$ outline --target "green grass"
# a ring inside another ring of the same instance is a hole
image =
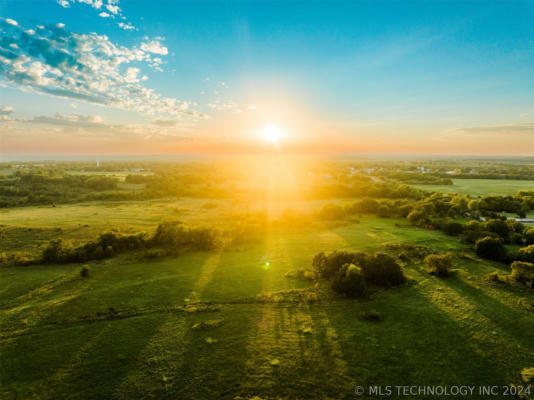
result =
[[[534,315],[517,302],[532,295],[524,288],[491,285],[483,278],[488,272],[506,270],[505,266],[476,259],[470,249],[442,233],[412,227],[399,220],[362,217],[361,223],[334,226],[317,224],[290,230],[274,229],[264,240],[232,250],[184,254],[178,258],[139,262],[135,253],[92,263],[89,279],[79,276],[80,265],[42,266],[0,268],[0,399],[232,399],[236,396],[299,399],[319,398],[352,399],[354,385],[502,385],[520,382],[519,372],[534,361]],[[456,274],[446,280],[429,276],[419,264],[410,263],[403,268],[410,281],[406,286],[377,292],[368,300],[346,300],[328,296],[314,304],[260,303],[253,300],[260,292],[314,287],[313,283],[283,277],[287,270],[309,266],[314,253],[339,249],[376,250],[386,243],[413,242],[440,251],[453,251]],[[62,234],[79,240],[112,223],[140,229],[153,228],[162,217],[177,216],[189,222],[206,223],[213,219],[222,224],[230,222],[237,206],[221,201],[215,209],[204,210],[201,201],[186,200],[175,202],[68,205],[55,208],[12,209],[2,213],[2,223],[8,226],[7,236],[13,244],[35,236],[34,244],[55,232],[52,227],[62,226]],[[199,301],[212,303],[217,307],[205,312],[185,312],[182,306]],[[366,322],[359,315],[372,309],[383,315],[383,322]],[[191,328],[198,322],[223,319],[219,326],[199,330]],[[49,231],[28,231],[26,227],[48,227]],[[321,203],[300,206],[315,210]]]
[[[511,195],[523,190],[534,190],[534,181],[516,180],[503,180],[481,179],[453,179],[453,185],[411,185],[429,191],[436,191],[446,193],[451,193],[453,192],[466,195],[470,195],[475,197],[493,195]]]

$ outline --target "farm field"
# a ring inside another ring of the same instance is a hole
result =
[[[367,216],[358,222],[336,225],[314,224],[312,228],[277,229],[258,243],[238,249],[210,252],[196,252],[175,258],[142,262],[132,254],[90,263],[91,277],[83,279],[76,265],[38,266],[0,269],[1,290],[0,319],[1,398],[69,398],[99,399],[104,398],[178,398],[182,399],[251,397],[272,398],[353,398],[354,386],[384,385],[418,381],[427,384],[499,384],[520,383],[519,370],[534,359],[534,318],[520,301],[531,296],[526,289],[499,287],[486,282],[485,275],[504,267],[476,258],[467,247],[442,233],[409,226],[400,220]],[[424,245],[436,251],[453,251],[456,275],[444,281],[426,274],[419,263],[403,266],[408,284],[391,290],[378,290],[367,300],[351,300],[328,296],[310,304],[285,299],[257,301],[259,293],[292,290],[314,290],[314,284],[283,276],[291,269],[310,265],[315,252],[335,250],[378,250],[389,244],[402,242]],[[86,223],[93,209],[107,210],[106,205],[94,204],[27,210],[25,220],[17,209],[3,213],[3,223],[31,226],[62,226],[67,234],[70,226]],[[136,227],[147,226],[162,215],[151,212],[139,213],[139,204],[120,204],[114,218],[104,210],[104,221],[121,224],[125,212]],[[368,322],[361,314],[374,310],[384,317],[382,322]],[[171,204],[196,211],[194,200]],[[193,328],[202,321],[218,321],[214,326],[203,329]]]
[[[475,197],[491,195],[511,195],[523,190],[534,190],[534,181],[525,180],[491,179],[452,179],[454,185],[412,185],[424,190],[432,191],[436,191],[444,193],[458,193]]]

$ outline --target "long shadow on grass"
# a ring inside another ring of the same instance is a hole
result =
[[[111,398],[116,385],[135,368],[138,355],[149,343],[168,314],[164,313],[122,320],[86,321],[82,325],[70,324],[81,316],[91,314],[102,301],[92,293],[92,299],[83,296],[94,283],[93,278],[79,278],[72,281],[61,293],[53,292],[48,296],[52,302],[44,310],[38,302],[27,310],[30,316],[35,313],[31,325],[23,326],[23,335],[15,335],[1,345],[2,360],[9,360],[1,364],[3,387],[10,388],[6,398],[18,398],[20,393],[30,393],[38,387],[42,393],[40,397],[60,398]],[[103,312],[109,307],[121,308],[117,304],[124,300],[120,294],[113,292],[113,285],[109,286],[116,301],[104,304]],[[184,296],[171,296],[164,296],[164,307],[172,299],[175,303]],[[99,275],[100,280],[107,279],[115,266],[109,265],[103,275]],[[14,313],[10,320],[21,318],[21,313]],[[168,286],[168,292],[172,293],[172,288]],[[122,264],[119,268],[128,268]],[[84,314],[84,306],[88,311]],[[173,286],[174,281],[167,285]],[[59,300],[54,302],[54,296]],[[118,280],[117,276],[112,278]]]
[[[112,398],[115,384],[132,369],[136,368],[138,355],[150,340],[164,319],[161,315],[114,321],[102,321],[87,325],[52,331],[41,330],[32,335],[25,335],[2,345],[1,358],[9,361],[2,364],[3,387],[11,387],[11,398],[25,398],[32,393],[40,392],[40,398],[47,399],[67,398],[86,399]]]
[[[498,360],[491,359],[476,351],[472,344],[471,333],[445,312],[434,305],[420,292],[416,285],[383,291],[373,301],[347,300],[335,307],[324,308],[330,325],[335,329],[349,374],[357,385],[367,387],[371,385],[433,385],[506,384],[505,374],[500,367]],[[368,322],[359,318],[360,312],[375,308],[384,318],[384,322]],[[324,318],[314,315],[320,325]]]
[[[156,399],[233,399],[237,395],[254,396],[246,387],[247,379],[247,367],[251,360],[248,346],[250,339],[254,337],[254,327],[258,325],[260,308],[255,304],[225,306],[220,313],[206,316],[191,316],[187,322],[186,331],[181,347],[182,354],[180,360],[176,360],[176,369],[170,372],[170,380],[173,384],[165,390],[154,393]],[[199,320],[213,319],[214,318],[225,318],[221,327],[202,330],[191,329],[192,325]],[[211,338],[213,343],[207,343]]]
[[[443,284],[454,290],[460,295],[470,300],[477,306],[477,310],[502,330],[512,337],[523,346],[534,352],[534,320],[530,314],[516,310],[488,295],[482,290],[473,286],[462,279],[456,278],[442,280]]]

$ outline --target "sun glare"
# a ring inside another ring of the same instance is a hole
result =
[[[273,125],[268,125],[262,130],[261,134],[264,140],[271,143],[278,143],[283,133],[281,129],[277,126]]]

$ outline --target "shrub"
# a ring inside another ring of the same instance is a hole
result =
[[[407,219],[409,222],[415,225],[419,225],[423,224],[427,222],[427,216],[422,212],[418,210],[413,210],[408,214]]]
[[[312,266],[320,277],[325,278],[329,278],[334,277],[344,264],[352,264],[356,253],[352,253],[344,251],[334,251],[327,255],[320,253],[315,256],[312,262]]]
[[[356,208],[358,208],[360,212],[367,213],[372,213],[372,214],[376,213],[379,206],[379,204],[377,200],[369,198],[365,198],[356,203]]]
[[[155,245],[166,247],[181,248],[191,248],[199,250],[210,250],[216,247],[216,233],[212,229],[204,228],[189,228],[178,222],[164,222],[159,224],[151,241]]]
[[[519,282],[523,283],[532,288],[534,288],[534,264],[529,262],[516,261],[511,264],[511,268],[512,272],[511,274],[512,278]]]
[[[527,262],[534,263],[534,245],[530,245],[525,247],[519,249],[519,250],[517,254],[517,258],[518,260]]]
[[[503,239],[503,240],[508,241],[509,235],[509,228],[508,224],[504,221],[500,219],[491,219],[485,222],[485,229],[496,234]]]
[[[317,213],[318,218],[322,220],[341,220],[345,218],[346,214],[345,208],[339,205],[335,204],[325,204]]]
[[[482,231],[483,229],[483,225],[479,221],[473,220],[471,220],[465,224],[464,230],[467,231]]]
[[[397,209],[398,213],[402,218],[406,218],[411,212],[413,209],[414,208],[410,205],[404,205],[400,207]]]
[[[526,245],[530,245],[534,244],[534,228],[529,228],[524,234],[525,243]]]
[[[69,246],[65,245],[61,239],[57,239],[49,242],[46,248],[43,250],[41,259],[43,263],[55,263],[68,262],[70,257],[69,256],[72,250]]]
[[[147,250],[143,253],[142,258],[146,260],[152,260],[161,258],[169,256],[169,252],[165,250],[161,249],[150,249],[148,250]]]
[[[448,276],[450,273],[450,269],[452,266],[452,256],[449,254],[432,254],[427,256],[424,260],[425,265],[427,270],[430,274],[442,277]]]
[[[456,236],[460,235],[463,231],[463,226],[461,223],[454,221],[447,221],[442,225],[442,229],[445,234],[452,236]]]
[[[90,271],[90,267],[87,265],[83,265],[80,271],[80,273],[81,277],[85,277],[83,278],[89,277]]]
[[[361,265],[364,275],[368,282],[376,285],[389,287],[399,285],[406,281],[400,266],[391,256],[383,253],[378,253],[373,256],[366,259]]]
[[[504,246],[503,242],[500,238],[490,237],[488,236],[481,239],[477,240],[475,244],[475,248],[476,254],[480,257],[487,259],[498,261],[504,261],[507,256],[506,248]]]
[[[390,216],[391,214],[391,208],[386,205],[380,205],[377,210],[377,214],[379,217],[386,218]]]
[[[303,268],[299,268],[299,269],[290,270],[285,273],[285,277],[290,278],[294,278],[304,280],[315,280],[315,274],[313,270]]]
[[[85,185],[89,188],[96,190],[111,190],[117,188],[117,179],[112,177],[104,176],[91,176],[86,180]]]
[[[501,280],[498,273],[499,272],[493,271],[486,276],[486,280],[491,283],[500,283],[501,281]]]
[[[344,264],[338,271],[332,283],[332,289],[337,293],[346,295],[348,297],[362,297],[366,295],[367,291],[367,286],[365,278],[360,268],[353,264]]]

